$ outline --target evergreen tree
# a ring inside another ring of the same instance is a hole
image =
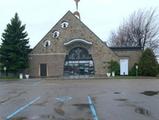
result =
[[[7,67],[7,70],[13,72],[18,72],[16,71],[24,69],[28,67],[28,55],[30,46],[29,45],[29,39],[25,37],[29,36],[25,30],[25,25],[22,25],[21,21],[20,20],[17,13],[16,13],[14,17],[11,19],[11,23],[7,24],[6,28],[2,34],[2,44],[0,50],[0,62],[2,67]]]
[[[140,75],[145,76],[156,76],[158,73],[158,64],[155,56],[153,51],[151,49],[147,48],[143,53],[139,62],[139,71]]]

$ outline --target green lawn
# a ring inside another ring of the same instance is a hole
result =
[[[0,81],[8,81],[17,80],[21,80],[17,77],[0,77]]]

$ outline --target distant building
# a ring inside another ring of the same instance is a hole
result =
[[[30,76],[35,77],[57,77],[61,76],[84,75],[93,75],[98,76],[105,75],[108,70],[107,68],[104,68],[104,63],[113,60],[120,62],[120,75],[128,75],[128,72],[137,61],[138,63],[141,52],[140,48],[110,48],[96,35],[78,18],[72,13],[69,10],[46,35],[42,39],[34,48],[29,55],[30,65],[29,72]]]

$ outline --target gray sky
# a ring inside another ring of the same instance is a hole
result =
[[[6,27],[6,26],[10,21],[10,19],[14,16],[15,12],[17,12],[23,24],[26,24],[26,30],[28,33],[30,39],[30,43],[31,47],[34,47],[42,38],[58,21],[69,9],[72,12],[76,11],[75,10],[75,4],[74,0],[0,0],[0,33],[1,35]],[[79,6],[79,10],[81,15],[81,20],[98,36],[104,41],[106,41],[109,37],[111,31],[117,29],[118,27],[123,21],[125,19],[134,11],[140,9],[150,8],[154,8],[159,7],[159,0],[80,0]]]

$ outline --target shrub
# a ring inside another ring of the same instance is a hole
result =
[[[116,75],[119,75],[120,73],[120,66],[118,62],[113,60],[112,59],[109,63],[108,61],[108,68],[109,72],[112,72],[110,73],[115,72]]]
[[[138,64],[136,63],[133,66],[129,72],[129,74],[130,76],[135,76],[138,75],[138,70],[136,71],[136,67]],[[137,72],[137,73],[136,73]]]
[[[141,58],[139,62],[139,74],[143,76],[156,76],[158,73],[158,64],[155,56],[153,51],[151,49],[147,48],[142,54]]]

